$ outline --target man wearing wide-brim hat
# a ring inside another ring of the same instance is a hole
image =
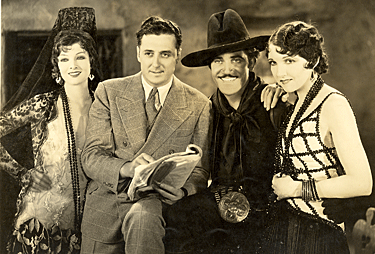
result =
[[[210,157],[210,169],[212,182],[209,188],[200,193],[184,198],[168,209],[167,216],[166,250],[172,252],[184,251],[208,253],[231,253],[230,251],[254,253],[258,247],[258,241],[267,220],[267,210],[272,198],[272,191],[271,184],[274,171],[274,152],[276,144],[277,126],[283,115],[276,112],[283,112],[283,105],[277,105],[275,110],[267,111],[263,106],[260,99],[262,90],[267,86],[262,81],[253,71],[259,52],[265,49],[269,36],[251,37],[241,18],[234,10],[229,9],[225,11],[213,14],[208,21],[207,49],[191,53],[184,57],[181,62],[188,67],[208,66],[211,71],[212,77],[218,88],[211,98],[213,104],[212,117],[212,128],[209,134],[211,140]]]

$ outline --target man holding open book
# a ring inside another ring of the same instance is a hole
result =
[[[137,33],[137,57],[141,67],[141,72],[132,76],[104,81],[98,85],[89,115],[89,121],[86,134],[87,139],[82,156],[83,167],[88,177],[92,179],[87,191],[82,227],[82,253],[164,253],[163,239],[165,222],[162,216],[162,201],[171,204],[185,196],[193,194],[206,187],[209,174],[198,161],[190,176],[182,188],[177,188],[161,183],[158,187],[158,193],[151,193],[147,197],[131,199],[128,195],[128,188],[133,178],[141,168],[171,154],[184,152],[189,144],[195,144],[203,150],[203,157],[205,154],[209,124],[209,112],[212,104],[202,93],[178,80],[174,75],[175,67],[180,58],[182,38],[180,28],[173,22],[156,17],[150,17],[143,22],[141,28]],[[166,165],[178,166],[178,161]]]

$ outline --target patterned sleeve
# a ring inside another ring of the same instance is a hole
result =
[[[48,107],[48,97],[51,96],[51,93],[46,94],[38,95],[30,99],[23,102],[11,110],[7,112],[0,112],[0,138],[1,138],[23,126],[30,124],[32,127],[38,124],[42,118],[45,114]],[[30,176],[27,169],[18,163],[8,152],[0,141],[0,169],[4,170],[21,183],[27,182]]]

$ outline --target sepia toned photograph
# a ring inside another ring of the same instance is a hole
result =
[[[0,143],[0,253],[106,253],[147,254],[180,253],[335,254],[375,254],[375,99],[374,73],[375,67],[375,0],[106,0],[1,0]]]

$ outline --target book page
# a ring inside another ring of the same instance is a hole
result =
[[[193,170],[202,157],[202,152],[201,148],[191,143],[186,149],[186,151],[165,156],[149,164],[136,167],[134,176],[130,185],[127,193],[130,199],[133,200],[139,197],[140,192],[145,192],[152,191],[153,189],[152,185],[155,180],[158,184],[163,183],[180,189],[183,186]]]

